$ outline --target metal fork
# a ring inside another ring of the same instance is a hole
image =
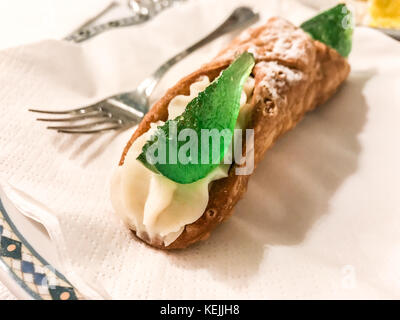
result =
[[[234,30],[245,27],[257,21],[259,17],[258,13],[247,7],[239,7],[233,11],[231,15],[216,29],[207,36],[173,57],[160,66],[154,73],[140,83],[134,91],[115,95],[92,105],[71,110],[59,111],[50,111],[34,109],[28,111],[45,114],[58,115],[58,117],[52,118],[38,118],[39,121],[54,122],[64,122],[73,123],[68,125],[48,126],[47,129],[56,130],[59,132],[77,134],[90,134],[130,127],[138,124],[149,109],[149,98],[155,87],[166,72],[175,64],[197,49],[222,35]],[[59,117],[59,115],[65,115],[65,117]]]

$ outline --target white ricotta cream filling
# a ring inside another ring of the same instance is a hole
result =
[[[111,199],[114,209],[130,228],[134,229],[139,237],[148,240],[154,240],[161,241],[166,247],[176,240],[184,229],[185,225],[192,223],[199,219],[206,209],[209,198],[209,186],[211,182],[228,176],[229,165],[223,163],[202,179],[190,184],[180,184],[168,179],[161,175],[152,172],[136,159],[142,151],[144,145],[154,132],[164,122],[160,121],[152,124],[150,129],[136,140],[132,145],[125,158],[124,164],[115,170],[111,183]],[[204,76],[190,86],[190,95],[186,96],[182,95],[177,96],[170,101],[168,108],[168,119],[173,119],[182,114],[189,102],[193,99],[210,84],[209,78]],[[254,89],[254,79],[250,76],[244,86],[240,103],[240,112],[236,127],[244,128],[249,111],[249,102]]]

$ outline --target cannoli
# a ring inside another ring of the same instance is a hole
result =
[[[150,110],[142,120],[123,151],[121,159],[112,179],[111,188],[111,199],[116,212],[126,223],[139,239],[154,247],[162,249],[173,249],[184,248],[201,240],[207,239],[214,228],[232,214],[235,205],[244,194],[251,174],[237,174],[237,169],[248,164],[235,162],[231,165],[222,162],[216,165],[206,174],[194,176],[189,169],[177,175],[168,165],[152,167],[141,157],[151,141],[155,141],[154,135],[165,125],[167,120],[176,119],[184,121],[182,114],[189,116],[188,108],[195,108],[193,101],[207,100],[206,89],[218,81],[223,88],[224,75],[244,55],[251,55],[255,59],[250,69],[243,71],[237,82],[240,94],[226,96],[227,101],[231,101],[232,109],[237,101],[238,112],[235,128],[252,129],[253,139],[251,145],[246,139],[242,139],[242,155],[252,149],[254,168],[260,162],[266,152],[282,134],[293,128],[305,114],[329,99],[348,76],[350,67],[344,55],[349,54],[348,42],[344,49],[324,39],[316,40],[320,34],[315,29],[315,20],[301,28],[282,18],[275,17],[270,19],[263,25],[246,30],[236,38],[210,62],[182,79],[165,94]],[[226,108],[221,105],[217,108]]]

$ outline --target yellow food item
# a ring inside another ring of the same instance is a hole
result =
[[[400,0],[371,0],[369,11],[371,20],[370,21],[370,25],[374,27],[393,28],[400,28]]]

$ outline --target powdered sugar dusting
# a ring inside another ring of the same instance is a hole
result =
[[[255,91],[256,100],[260,100],[264,95],[264,89],[268,90],[270,97],[274,100],[278,100],[281,96],[280,92],[287,86],[299,81],[303,79],[303,72],[298,70],[287,67],[278,63],[274,61],[270,62],[263,62],[258,63],[257,68],[259,68],[260,73],[264,75],[262,79],[258,84],[259,90]]]
[[[274,45],[273,52],[277,53],[284,59],[295,59],[298,57],[304,56],[306,53],[306,48],[304,45],[304,41],[306,36],[301,29],[297,29],[291,33],[283,35],[277,39]]]
[[[283,60],[290,60],[294,61],[307,59],[307,54],[308,44],[310,44],[310,40],[307,34],[302,30],[295,27],[285,20],[283,19],[275,19],[269,28],[264,29],[262,33],[258,36],[257,40],[252,42],[247,50],[252,52],[257,60],[261,60],[277,58]]]
[[[312,54],[314,45],[312,40],[302,29],[295,26],[283,18],[271,18],[266,25],[256,28],[246,30],[239,35],[227,49],[221,52],[218,58],[222,60],[233,59],[239,54],[245,51],[252,53],[257,61],[271,61],[275,60],[286,61],[288,64],[293,65],[300,69],[308,65],[309,59],[312,58]]]

